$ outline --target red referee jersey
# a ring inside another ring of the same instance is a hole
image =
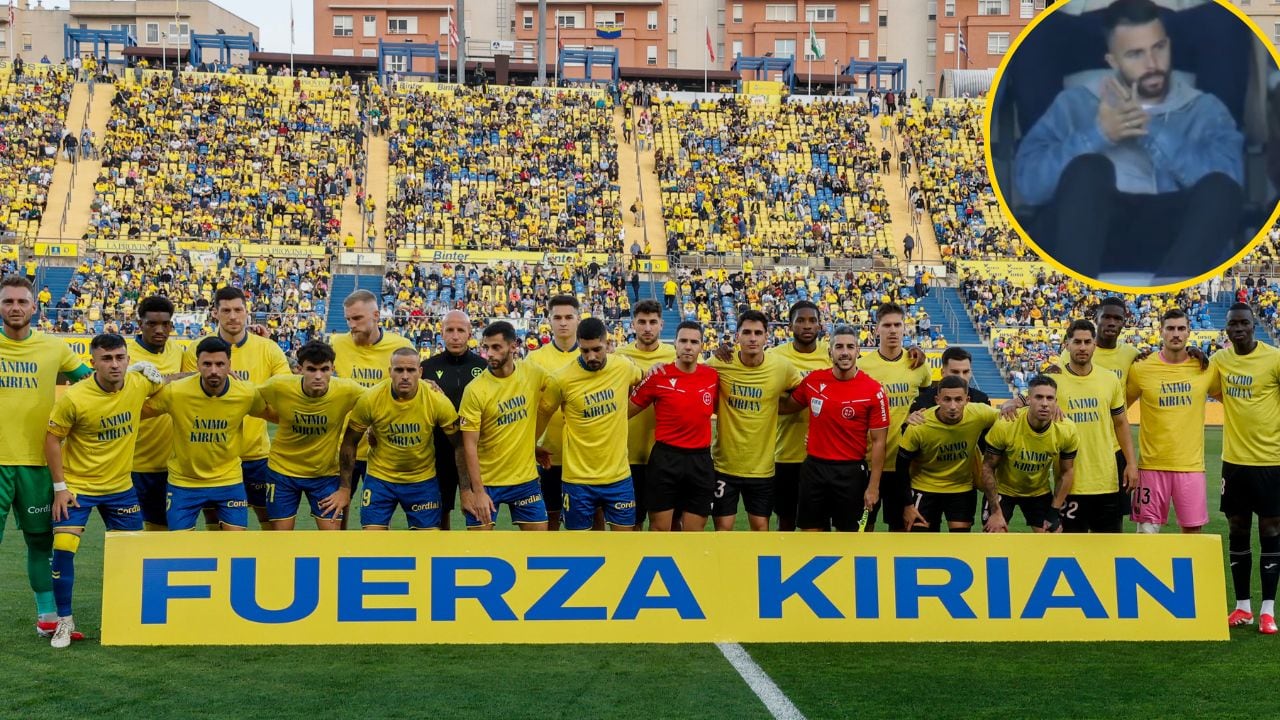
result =
[[[810,418],[806,447],[808,455],[822,460],[835,461],[861,461],[867,459],[868,430],[889,428],[889,405],[887,397],[881,385],[864,372],[859,371],[849,380],[837,380],[831,368],[811,372],[790,396],[796,401],[809,406]]]
[[[691,450],[708,448],[711,444],[711,418],[717,405],[719,380],[717,371],[700,363],[692,373],[686,373],[678,369],[674,363],[670,363],[649,377],[632,391],[631,402],[642,407],[654,406],[656,419],[655,440],[674,447]]]

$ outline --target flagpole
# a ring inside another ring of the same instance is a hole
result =
[[[816,43],[814,39],[813,23],[810,20],[809,27],[809,36],[808,41],[811,46],[808,53],[807,80],[807,94],[812,95],[812,68],[814,52],[816,48]]]
[[[295,33],[294,9],[293,0],[290,0],[290,76],[294,75],[294,48],[295,40],[294,31]]]
[[[957,73],[960,68],[960,56],[961,48],[964,42],[963,37],[963,33],[960,20],[958,18],[957,23],[957,40],[955,48],[955,69]]]
[[[450,83],[451,73],[452,51],[451,40],[451,36],[446,36],[446,84]],[[452,32],[452,8],[447,6],[446,9],[448,24],[448,31]]]
[[[562,50],[560,38],[560,27],[557,19],[555,35],[556,45],[556,69],[554,75],[554,85],[559,88],[560,71],[559,66],[560,60],[559,55],[561,54]]]
[[[15,51],[13,37],[14,37],[13,30],[16,14],[15,0],[10,0],[8,10],[9,15],[8,34],[9,57],[11,65],[15,58]]]

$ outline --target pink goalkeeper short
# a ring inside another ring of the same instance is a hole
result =
[[[1132,519],[1137,523],[1167,524],[1171,503],[1175,508],[1179,525],[1183,527],[1200,527],[1208,524],[1209,517],[1207,508],[1206,477],[1204,472],[1187,472],[1139,470],[1139,487],[1133,492]]]

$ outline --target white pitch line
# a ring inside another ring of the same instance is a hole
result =
[[[766,707],[772,717],[778,720],[805,720],[805,717],[761,667],[754,661],[743,647],[737,643],[716,643],[716,646]]]

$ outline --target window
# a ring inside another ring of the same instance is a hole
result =
[[[1280,22],[1274,23],[1273,32],[1273,44],[1280,45]]]
[[[927,38],[926,43],[927,57],[935,57],[937,50],[937,45],[936,38]]]
[[[954,33],[946,33],[944,36],[944,53],[955,53],[955,37]]]
[[[673,68],[677,67],[677,51],[673,49],[668,49],[667,66],[669,68]]]
[[[717,9],[716,17],[717,15],[717,27],[724,27],[725,23],[725,14],[726,10],[723,6],[719,6]]]
[[[145,34],[146,32],[145,42],[151,44],[159,43],[159,27],[158,23],[145,23]]]
[[[30,52],[33,48],[33,38],[31,33],[22,33],[21,38],[21,42],[23,51]]]
[[[1009,15],[1009,0],[979,0],[979,4],[978,11],[980,15]]]
[[[448,43],[448,39],[450,22],[450,14],[443,15],[445,16],[440,16],[438,34],[443,38],[442,42],[446,44]]]
[[[659,20],[658,15],[658,11],[654,10],[649,10],[647,13],[647,29],[651,31],[657,31]]]
[[[1010,32],[993,32],[987,34],[987,52],[991,55],[1004,55],[1008,50],[1010,39]]]
[[[883,28],[888,26],[888,12],[887,8],[882,7],[879,11],[878,16],[878,26]]]
[[[928,20],[936,20],[937,10],[937,0],[928,0],[927,6],[927,10]]]
[[[361,57],[377,57],[377,49],[372,49],[366,48],[361,50]]]
[[[602,26],[617,25],[623,25],[625,13],[612,11],[596,11],[594,14],[594,25],[598,27]]]
[[[177,24],[173,23],[168,23],[168,38],[171,43],[183,44],[189,42],[189,23],[183,23]],[[348,15],[348,20],[351,18]]]
[[[377,17],[373,15],[364,15],[363,18],[362,37],[375,37],[377,33]]]
[[[794,58],[796,49],[796,41],[793,39],[775,39],[773,55],[777,58]]]
[[[858,43],[858,52],[857,54],[859,58],[868,58],[870,55],[870,43],[869,39],[860,39]]]
[[[395,73],[405,72],[407,67],[406,62],[407,59],[403,56],[387,56],[387,68],[390,72]]]
[[[859,5],[859,23],[866,24],[870,22],[870,4],[864,3]]]
[[[123,31],[127,31],[136,38],[137,36],[137,24],[111,24],[111,30],[116,32]]]
[[[388,17],[388,34],[418,34],[417,17],[408,17],[401,16],[397,17]]]
[[[677,18],[672,15],[669,19],[669,32],[672,34],[676,34],[678,31],[678,25]]]
[[[835,22],[836,18],[836,10],[835,6],[814,6],[812,7],[807,7],[805,13],[805,18],[807,22]]]
[[[1029,19],[1033,17],[1035,12],[1034,0],[1020,0],[1020,10],[1019,15],[1020,19]]]
[[[532,11],[524,11],[522,19],[522,27],[526,30],[532,30],[534,27],[534,16]]]
[[[944,16],[949,17],[954,17],[956,10],[956,5],[955,0],[945,0],[944,5]]]
[[[734,40],[732,43],[732,55],[734,59],[741,57],[743,52],[743,41],[739,40]]]
[[[732,23],[743,23],[743,5],[739,3],[732,6]]]
[[[5,33],[0,33],[0,50],[4,50],[7,49],[7,32]]]
[[[349,37],[353,36],[353,16],[349,15],[335,15],[333,18],[333,37]]]
[[[804,42],[804,60],[817,60],[821,58],[811,55],[811,50],[807,36]],[[825,57],[827,56],[826,49],[826,38],[817,38],[817,44],[820,56]]]
[[[557,26],[563,29],[571,29],[580,28],[585,26],[585,12],[557,12],[556,17],[556,22]]]
[[[657,45],[648,45],[646,53],[646,63],[649,65],[657,65],[658,49]]]
[[[793,4],[770,4],[765,6],[765,20],[771,22],[794,22],[796,19],[796,6]]]
[[[354,55],[354,49],[333,49],[333,55],[337,56],[341,56],[348,57]]]

